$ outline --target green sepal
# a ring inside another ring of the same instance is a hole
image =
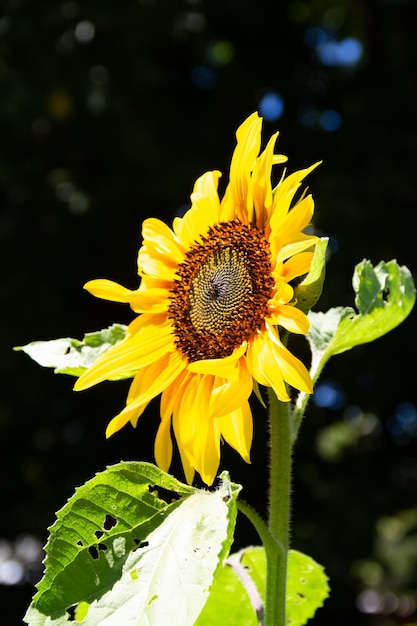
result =
[[[22,351],[29,355],[33,360],[43,367],[54,368],[54,373],[66,374],[78,377],[96,361],[98,357],[125,338],[127,326],[119,324],[115,324],[105,329],[85,334],[82,341],[71,338],[63,338],[46,341],[35,341],[23,346],[13,348],[17,351]],[[131,378],[135,373],[129,373],[119,378]]]
[[[315,245],[314,253],[309,273],[304,278],[294,289],[294,296],[297,302],[297,307],[306,313],[314,306],[319,299],[322,292],[325,277],[326,261],[326,253],[328,242],[328,238],[320,238]]]

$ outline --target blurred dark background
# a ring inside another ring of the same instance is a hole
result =
[[[73,380],[43,369],[11,348],[38,339],[77,337],[115,322],[129,323],[133,316],[127,307],[93,299],[81,287],[89,278],[108,277],[134,289],[142,219],[152,215],[170,221],[187,206],[194,180],[207,169],[221,169],[226,178],[238,125],[256,109],[265,117],[265,136],[280,129],[278,150],[288,155],[290,172],[323,158],[324,163],[307,180],[316,200],[315,230],[331,237],[326,290],[316,308],[354,304],[351,282],[354,266],[365,257],[375,263],[393,258],[417,274],[416,219],[417,125],[416,2],[396,0],[323,0],[282,2],[247,0],[105,0],[96,1],[4,0],[0,4],[0,214],[1,301],[0,356],[1,507],[0,526],[0,626],[19,625],[41,572],[40,551],[55,513],[78,485],[118,460],[151,460],[159,403],[154,401],[135,431],[127,427],[107,442],[104,437],[105,424],[123,405],[129,382],[107,383],[79,395],[72,392]],[[334,358],[325,369],[297,443],[294,468],[293,545],[323,563],[331,580],[332,595],[313,620],[316,625],[385,626],[417,624],[417,469],[416,312],[398,328],[380,340]],[[224,449],[223,465],[244,488],[243,497],[262,512],[265,506],[265,427],[263,414],[256,412],[252,466],[246,466],[233,451]],[[238,520],[236,548],[259,540],[244,520]]]

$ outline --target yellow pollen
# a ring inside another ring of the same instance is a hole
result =
[[[271,275],[271,265],[269,244],[261,231],[236,220],[222,222],[210,228],[207,234],[187,252],[185,261],[179,265],[176,279],[172,287],[168,315],[173,324],[177,348],[191,361],[227,357],[244,342],[249,340],[262,325],[268,309],[268,302],[272,295],[274,281]]]

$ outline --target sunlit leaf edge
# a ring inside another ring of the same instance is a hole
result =
[[[22,346],[15,347],[14,351],[23,351],[37,363],[43,367],[53,368],[55,373],[78,377],[95,362],[98,357],[125,338],[127,329],[125,325],[115,323],[107,328],[85,334],[82,341],[70,337],[41,341],[34,341]],[[117,380],[134,376],[135,372],[130,372],[117,377],[111,378],[111,380]]]
[[[381,262],[374,268],[369,260],[364,259],[355,269],[352,281],[355,293],[355,302],[366,313],[362,314],[349,307],[335,307],[325,312],[309,312],[310,326],[308,337],[312,353],[312,374],[314,378],[331,356],[339,354],[359,345],[371,342],[390,332],[405,320],[412,310],[416,300],[416,290],[411,273],[406,266],[399,266],[395,259],[388,262]],[[369,289],[369,272],[375,272],[375,279],[372,285],[373,289]],[[362,301],[368,296],[368,304]]]

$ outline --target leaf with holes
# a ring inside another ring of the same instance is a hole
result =
[[[312,352],[312,363],[311,374],[315,381],[330,357],[348,350],[358,345],[373,341],[395,328],[409,315],[415,303],[416,292],[412,276],[408,268],[399,266],[395,260],[380,263],[374,268],[369,260],[364,260],[355,269],[353,283],[357,313],[350,307],[335,307],[324,313],[309,312],[310,326],[308,337]]]
[[[323,568],[310,557],[300,552],[292,550],[289,555],[289,560],[287,582],[287,620],[288,626],[303,626],[308,620],[314,616],[317,609],[322,606],[324,600],[328,597],[329,593],[328,579],[324,572]]]
[[[261,615],[261,607],[265,600],[266,560],[264,547],[249,547],[227,558],[227,564],[216,579],[205,607],[196,622],[195,626],[216,626],[219,622],[219,615],[222,615],[222,626],[257,626],[259,622],[256,612]],[[309,557],[297,551],[290,550],[288,557],[287,590],[287,626],[302,626],[311,618],[329,595],[327,579],[322,567]]]
[[[176,603],[175,611],[166,623],[181,626],[191,625],[204,604],[216,570],[220,567],[231,546],[236,515],[236,498],[240,488],[232,484],[224,474],[219,490],[212,492],[201,491],[183,484],[150,464],[131,462],[110,467],[79,488],[57,515],[57,520],[50,530],[50,537],[46,547],[45,572],[25,619],[30,626],[63,625],[73,621],[89,626],[105,624],[123,624],[129,626],[164,622],[161,616]]]
[[[126,335],[126,326],[119,324],[115,324],[102,330],[85,334],[83,341],[70,338],[64,338],[47,341],[34,341],[24,346],[16,347],[15,350],[24,352],[40,365],[44,367],[54,368],[55,373],[67,374],[78,377],[93,364],[95,360],[111,347],[124,339]],[[130,377],[130,374],[124,377]]]

